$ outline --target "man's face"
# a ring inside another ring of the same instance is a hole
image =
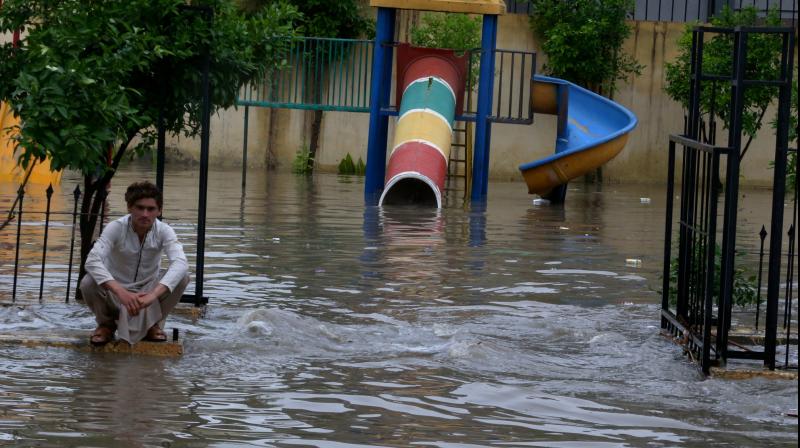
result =
[[[148,231],[152,226],[154,221],[160,214],[160,210],[155,199],[153,198],[144,198],[134,202],[134,204],[128,207],[133,223],[134,230],[139,231]]]

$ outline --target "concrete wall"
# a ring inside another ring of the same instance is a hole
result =
[[[665,182],[668,134],[682,132],[684,113],[680,105],[669,99],[663,91],[665,81],[664,62],[674,60],[677,54],[676,42],[685,25],[676,23],[632,21],[633,31],[624,48],[646,67],[642,74],[629,83],[620,85],[614,99],[630,109],[637,115],[639,122],[623,152],[602,168],[605,182]],[[296,151],[307,146],[313,113],[307,111],[250,109],[248,166],[265,167],[271,162],[279,170],[289,170]],[[555,117],[536,115],[534,125],[526,126],[502,124],[493,125],[489,175],[492,179],[521,180],[517,165],[551,154],[555,146]],[[322,124],[321,145],[316,161],[317,171],[335,171],[339,161],[349,152],[356,160],[361,156],[365,161],[369,116],[362,113],[325,112]],[[244,109],[223,111],[212,119],[211,159],[215,165],[241,165]],[[767,168],[774,151],[774,133],[766,123],[750,149],[743,165],[742,183],[752,185],[771,185],[772,171]],[[508,14],[499,19],[498,48],[537,51],[537,71],[541,72],[545,57],[531,33],[526,15]],[[419,12],[400,12],[395,40],[405,41],[409,30],[419,19]],[[199,142],[173,138],[171,142],[181,154],[198,159]],[[721,144],[725,143],[725,132],[720,129]],[[768,111],[765,122],[774,116],[774,111]],[[269,139],[271,119],[274,136]],[[392,123],[390,127],[390,143],[392,138]]]

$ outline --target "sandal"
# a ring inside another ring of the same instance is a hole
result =
[[[102,346],[113,340],[114,336],[115,329],[110,327],[101,325],[96,328],[90,337],[90,343],[94,346]]]
[[[167,342],[167,335],[157,326],[159,325],[155,325],[149,329],[145,338],[143,338],[147,341],[154,342]]]

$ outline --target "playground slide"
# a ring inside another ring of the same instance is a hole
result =
[[[398,74],[397,97],[401,98],[399,115],[387,169],[386,184],[378,205],[423,204],[441,208],[455,116],[460,106],[458,98],[463,97],[467,57],[454,55],[452,51],[433,49],[416,49],[406,44],[398,47]]]
[[[59,171],[54,172],[50,170],[50,164],[49,160],[30,164],[27,169],[23,171],[16,163],[15,149],[16,149],[13,138],[13,131],[9,131],[8,128],[18,125],[18,119],[14,116],[8,103],[0,102],[0,181],[13,182],[18,182],[22,183],[27,176],[27,183],[41,184],[45,185],[50,184],[56,184],[60,182],[61,172]]]
[[[637,119],[630,111],[617,103],[567,81],[556,78],[536,75],[532,81],[531,94],[534,112],[558,115],[558,127],[555,153],[551,156],[519,166],[531,194],[537,194],[554,202],[563,202],[566,192],[566,183],[570,180],[589,173],[615,157],[623,148],[627,141],[630,131],[637,125]]]

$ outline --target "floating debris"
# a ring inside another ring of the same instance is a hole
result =
[[[627,258],[625,261],[626,266],[631,267],[638,268],[642,266],[642,261],[641,259],[633,258]]]

